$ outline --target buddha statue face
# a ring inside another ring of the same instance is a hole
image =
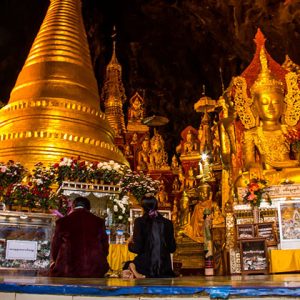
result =
[[[147,137],[144,141],[143,139],[142,146],[142,150],[145,150],[143,151],[148,150],[149,150],[150,146],[150,142],[148,138]]]
[[[259,118],[263,121],[268,121],[279,122],[279,120],[282,114],[283,114],[284,104],[283,100],[284,98],[283,94],[279,91],[275,89],[271,90],[268,90],[264,91],[259,94],[256,93],[254,96],[254,104],[258,114]]]
[[[209,200],[210,198],[211,188],[208,184],[204,184],[204,185],[198,187],[199,189],[199,194],[200,198],[202,201]]]

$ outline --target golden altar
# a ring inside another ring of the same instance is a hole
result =
[[[288,249],[284,250],[269,250],[270,269],[270,273],[283,273],[300,272],[300,249]]]

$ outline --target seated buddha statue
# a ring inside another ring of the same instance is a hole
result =
[[[130,99],[130,105],[128,109],[128,121],[133,122],[138,122],[140,123],[144,116],[144,112],[143,105],[141,98],[137,97],[134,97]]]
[[[197,151],[198,151],[199,146],[197,141],[195,139],[194,135],[191,130],[188,130],[187,134],[186,135],[186,140],[183,145],[183,152],[184,154],[188,154],[195,153]]]
[[[295,105],[300,103],[299,94],[297,99],[289,100],[289,93],[285,98],[283,82],[273,76],[268,66],[268,62],[264,46],[260,51],[259,59],[261,67],[259,75],[250,89],[251,95],[251,99],[247,98],[246,88],[246,80],[242,77],[235,78],[234,82],[236,90],[235,99],[236,108],[242,122],[246,129],[244,133],[243,144],[243,155],[244,169],[248,172],[238,178],[237,186],[243,186],[245,181],[245,175],[258,178],[262,177],[268,181],[270,186],[281,183],[285,178],[295,182],[300,182],[300,170],[298,161],[290,159],[290,146],[286,138],[287,128],[286,124],[294,122],[296,116],[299,121],[299,116],[295,113],[291,122],[287,113],[289,106]]]
[[[188,224],[185,224],[184,228],[182,229],[182,233],[183,233],[195,241],[200,243],[203,242],[203,231],[204,221],[203,217],[205,208],[206,209],[211,209],[212,203],[212,192],[211,187],[208,183],[203,183],[198,187],[199,191],[199,199],[195,206],[194,207],[191,217]]]
[[[170,168],[167,163],[167,161],[168,157],[166,152],[164,149],[164,141],[161,135],[156,132],[152,138],[151,139],[151,143],[150,141],[151,147],[149,157],[150,160],[149,165],[149,170],[155,170],[170,169]]]
[[[158,200],[158,204],[159,208],[163,208],[170,207],[170,204],[168,198],[168,194],[165,189],[165,185],[163,180],[162,179],[159,186],[159,190],[156,196],[157,200]]]

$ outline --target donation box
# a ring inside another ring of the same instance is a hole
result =
[[[54,227],[55,217],[49,214],[39,213],[16,212],[6,211],[0,211],[0,273],[5,274],[46,275],[49,269],[50,263],[50,246],[52,235],[52,231]]]

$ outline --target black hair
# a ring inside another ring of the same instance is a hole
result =
[[[162,260],[162,249],[165,245],[164,230],[164,225],[161,215],[157,212],[158,204],[157,199],[153,196],[145,196],[142,200],[141,205],[145,212],[144,216],[147,221],[147,226],[149,231],[148,238],[148,243],[150,251],[150,277],[159,277],[161,272],[161,266],[163,265]]]
[[[88,210],[90,210],[91,207],[90,202],[87,198],[83,197],[80,196],[80,197],[75,198],[73,202],[73,204],[74,208],[78,207],[82,207]]]
[[[141,205],[145,212],[145,213],[149,213],[152,210],[157,210],[158,206],[158,202],[156,198],[155,197],[151,195],[152,196],[144,196],[142,200]]]

